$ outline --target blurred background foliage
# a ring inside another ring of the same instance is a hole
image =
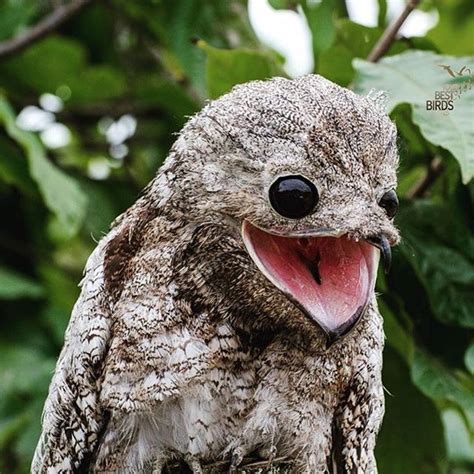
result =
[[[41,410],[72,307],[78,295],[78,285],[86,259],[113,219],[133,202],[144,185],[154,176],[186,118],[199,110],[207,98],[217,97],[239,82],[285,74],[284,57],[260,43],[249,22],[245,0],[142,0],[71,1],[85,5],[48,35],[17,51],[2,53],[2,45],[27,33],[28,29],[64,6],[60,0],[1,0],[0,5],[0,208],[3,221],[0,230],[0,473],[27,473],[40,428]],[[379,0],[378,26],[368,27],[350,21],[345,0],[270,0],[273,8],[304,12],[311,30],[315,72],[363,94],[378,88],[389,91],[388,109],[399,130],[400,165],[399,186],[401,209],[396,221],[404,239],[395,252],[391,274],[379,276],[378,287],[387,337],[384,370],[387,410],[377,449],[380,473],[468,473],[474,470],[474,184],[474,90],[471,76],[451,77],[437,65],[448,65],[457,72],[465,65],[474,70],[474,6],[471,0],[432,0],[419,6],[423,11],[438,11],[438,23],[423,37],[399,38],[377,64],[364,61],[388,23],[387,0]],[[464,90],[450,113],[427,111],[424,102],[445,86],[456,84]]]

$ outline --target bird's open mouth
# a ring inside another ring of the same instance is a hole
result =
[[[287,237],[268,233],[247,221],[243,221],[242,234],[245,245],[252,259],[263,274],[296,305],[325,331],[331,341],[348,332],[360,318],[368,304],[370,296],[374,289],[380,251],[375,247],[382,247],[383,256],[388,258],[391,248],[385,249],[376,238],[373,242],[351,240],[346,236],[338,237]]]

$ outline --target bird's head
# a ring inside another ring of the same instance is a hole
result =
[[[395,127],[374,99],[361,97],[316,75],[310,75],[295,80],[277,79],[249,83],[235,88],[232,92],[211,103],[185,126],[164,169],[165,180],[173,180],[179,200],[191,221],[204,222],[213,216],[226,226],[248,253],[248,263],[253,273],[266,277],[271,292],[254,290],[253,298],[265,300],[284,297],[299,315],[316,324],[332,339],[347,333],[361,317],[373,294],[380,254],[386,268],[390,265],[391,248],[400,239],[392,220],[399,204],[395,193],[398,158]]]

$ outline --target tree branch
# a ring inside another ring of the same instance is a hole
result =
[[[249,458],[244,458],[242,464],[237,468],[236,473],[246,474],[253,473],[270,472],[276,474],[283,474],[291,472],[292,462],[288,457],[283,456],[269,460],[257,460]],[[230,464],[229,460],[223,460],[201,466],[204,474],[217,474],[229,471]],[[181,465],[177,463],[165,467],[165,472],[168,474],[176,474],[182,472]]]
[[[23,50],[33,43],[43,38],[52,32],[87,5],[94,0],[73,0],[69,3],[61,6],[55,9],[52,13],[45,17],[35,25],[27,29],[20,35],[0,43],[0,59],[3,59]]]
[[[420,2],[420,0],[408,0],[406,5],[400,16],[391,23],[384,32],[366,59],[371,62],[377,62],[386,52],[390,47],[394,40],[399,30],[409,15],[417,6]]]
[[[406,197],[409,199],[419,198],[424,196],[427,191],[441,174],[444,170],[444,166],[440,157],[435,157],[429,164],[426,174],[419,182],[415,183],[413,187],[406,192]]]
[[[400,16],[393,21],[386,29],[369,54],[367,60],[375,63],[386,53],[392,44],[399,30],[410,14],[419,4],[421,0],[408,0],[406,5]],[[407,192],[407,198],[411,199],[416,198],[423,197],[427,191],[432,185],[443,171],[444,167],[440,158],[436,156],[430,163],[426,175]]]

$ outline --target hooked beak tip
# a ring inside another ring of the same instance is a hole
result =
[[[392,260],[391,246],[386,236],[382,234],[378,235],[379,236],[370,237],[367,241],[379,249],[381,253],[383,267],[386,274],[390,271]]]

